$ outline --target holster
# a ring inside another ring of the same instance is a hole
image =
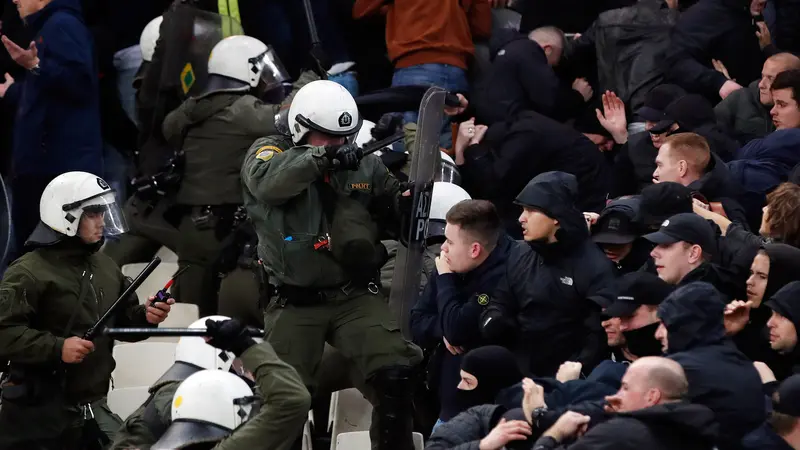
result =
[[[2,387],[2,397],[4,401],[9,401],[26,406],[39,406],[56,398],[63,397],[64,381],[63,373],[56,369],[38,368],[17,365],[10,368],[9,374]]]

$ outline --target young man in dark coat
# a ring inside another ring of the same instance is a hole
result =
[[[14,193],[13,217],[18,252],[22,251],[24,243],[38,223],[38,210],[29,206],[37,204],[46,185],[59,174],[71,171],[83,171],[91,173],[103,173],[103,147],[100,124],[98,80],[94,60],[92,36],[84,23],[79,0],[18,0],[17,5],[20,14],[35,39],[29,45],[19,46],[3,36],[3,43],[14,60],[27,71],[23,79],[16,81],[8,75],[0,86],[0,97],[5,103],[16,104],[17,114],[15,121],[11,188]]]
[[[606,337],[601,325],[601,308],[611,303],[615,298],[613,294],[614,278],[612,265],[599,248],[591,241],[584,217],[575,205],[578,190],[576,177],[562,172],[547,172],[535,177],[517,197],[516,203],[525,208],[519,219],[523,229],[523,237],[534,251],[509,260],[507,272],[501,280],[481,318],[482,332],[487,339],[507,346],[517,353],[522,369],[537,376],[553,376],[564,361],[581,362],[586,374],[607,356]]]
[[[658,315],[661,322],[656,334],[666,355],[682,365],[689,383],[688,399],[693,403],[704,405],[713,410],[720,427],[719,450],[737,448],[742,437],[757,428],[766,418],[761,379],[751,361],[747,359],[725,335],[723,320],[725,302],[722,295],[710,283],[696,282],[679,287],[659,306]]]

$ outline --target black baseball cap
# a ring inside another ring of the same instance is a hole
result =
[[[693,202],[691,189],[678,183],[672,182],[662,182],[649,185],[642,189],[640,197],[640,220],[645,226],[650,227],[657,228],[667,219],[677,214],[684,213],[689,213],[693,211]]]
[[[710,223],[702,217],[693,213],[682,213],[673,216],[663,222],[659,231],[644,236],[644,238],[658,245],[667,245],[682,241],[698,245],[703,249],[703,251],[712,255],[716,253],[716,234]]]
[[[592,237],[593,241],[598,244],[607,244],[618,245],[631,243],[637,239],[639,235],[635,230],[635,224],[630,216],[621,212],[611,212],[601,215],[599,219]]]
[[[800,418],[800,374],[796,374],[785,379],[779,386],[772,398],[773,411],[790,416]]]
[[[640,271],[626,274],[618,280],[618,294],[617,298],[611,305],[606,308],[604,315],[611,317],[624,317],[631,316],[641,305],[659,305],[675,288],[663,280],[656,275],[649,272]]]
[[[709,123],[715,123],[716,119],[713,107],[703,96],[696,94],[689,94],[679,98],[668,105],[665,110],[665,117],[656,123],[649,131],[654,134],[660,134],[666,132],[674,123],[678,123],[683,131],[692,131],[702,125]]]
[[[668,105],[682,96],[686,95],[686,91],[682,88],[673,84],[664,84],[653,88],[645,97],[642,107],[635,112],[643,120],[653,122],[658,122],[665,119],[665,111]]]

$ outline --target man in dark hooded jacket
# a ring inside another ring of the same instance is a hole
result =
[[[611,201],[602,212],[596,222],[592,227],[592,240],[601,247],[605,254],[616,266],[615,274],[619,276],[639,270],[648,259],[653,246],[650,242],[640,238],[646,230],[637,220],[641,213],[640,205],[642,201],[637,197],[624,198]]]
[[[604,208],[610,181],[610,173],[603,156],[589,139],[572,128],[533,111],[528,111],[520,114],[514,121],[500,122],[490,126],[483,140],[466,148],[456,143],[456,161],[463,179],[463,186],[473,197],[492,201],[496,206],[508,233],[515,238],[521,237],[517,219],[522,209],[510,201],[520,192],[533,177],[548,171],[559,171],[574,175],[577,180],[577,206],[582,211],[600,212]]]
[[[750,0],[701,0],[681,15],[672,33],[672,46],[667,50],[664,62],[667,67],[669,80],[691,92],[701,94],[716,103],[718,99],[727,97],[730,93],[759,78],[764,56],[759,46],[749,9]],[[712,59],[720,60],[727,68],[731,79],[727,79],[721,72],[715,70],[712,65]]]
[[[768,321],[767,326],[769,330],[771,348],[781,354],[784,360],[783,365],[790,367],[791,373],[800,373],[800,348],[797,344],[799,335],[797,330],[800,329],[800,301],[800,281],[793,281],[782,288],[766,302],[765,306],[772,310],[772,315]]]
[[[546,172],[535,177],[517,197],[516,202],[525,209],[519,219],[523,229],[523,237],[535,251],[509,261],[507,272],[500,282],[481,318],[482,332],[489,340],[504,344],[514,350],[520,360],[522,369],[537,376],[553,376],[564,361],[582,362],[584,373],[590,372],[607,354],[606,337],[601,325],[601,308],[611,303],[615,298],[612,294],[614,278],[610,262],[590,239],[585,219],[575,205],[578,184],[575,176],[561,172]]]
[[[725,337],[723,314],[725,303],[721,294],[710,284],[703,282],[694,282],[678,288],[659,305],[658,316],[661,322],[655,336],[661,341],[666,355],[682,365],[689,383],[688,397],[692,403],[704,405],[713,411],[720,426],[720,450],[738,447],[739,442],[744,435],[761,425],[766,417],[760,376],[752,364],[735,346],[731,340]]]

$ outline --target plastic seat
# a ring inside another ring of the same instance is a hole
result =
[[[149,396],[148,387],[138,386],[140,387],[131,387],[111,390],[108,394],[107,402],[111,411],[118,415],[124,420],[144,403]]]
[[[371,440],[368,431],[361,431],[357,432],[348,432],[337,435],[335,440],[336,444],[336,447],[346,450],[371,450]],[[424,446],[423,438],[420,433],[413,433],[413,441],[416,450],[423,450]]]
[[[148,298],[156,294],[172,277],[178,271],[178,264],[175,262],[167,262],[163,261],[146,280],[137,288],[136,292],[139,298],[140,303],[144,303]],[[121,268],[123,274],[133,279],[146,267],[147,263],[137,263],[135,264],[127,264]]]
[[[119,345],[114,347],[113,354],[116,363],[116,367],[112,374],[114,390],[131,387],[149,387],[171,367],[175,360],[175,349],[177,344],[172,342],[138,342]]]
[[[332,394],[331,398],[329,414],[329,424],[328,428],[331,433],[332,440],[331,450],[336,450],[337,446],[337,435],[363,431],[368,431],[371,423],[372,406],[357,389],[351,388],[345,390],[337,391]],[[342,450],[349,450],[351,447],[343,445]],[[369,438],[367,435],[367,441],[369,444]]]
[[[186,328],[199,319],[199,310],[197,305],[186,303],[176,303],[171,306],[170,312],[166,320],[159,325],[162,328]]]
[[[173,251],[168,248],[164,246],[155,254],[160,257],[163,263],[178,263],[178,256]]]

